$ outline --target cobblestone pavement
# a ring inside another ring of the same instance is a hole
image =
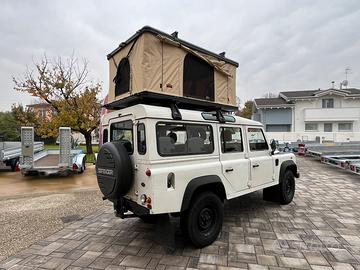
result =
[[[312,269],[316,270],[335,269],[360,269],[360,177],[321,164],[310,159],[299,159],[301,178],[297,183],[297,192],[294,200],[290,205],[282,206],[262,200],[260,191],[228,202],[225,207],[225,217],[222,233],[214,244],[203,249],[194,249],[179,231],[178,220],[173,219],[176,228],[174,248],[163,240],[158,240],[165,234],[155,225],[149,225],[136,218],[121,220],[114,217],[111,208],[103,210],[71,224],[64,229],[37,243],[0,263],[0,268],[13,269],[154,269],[160,270],[189,268],[226,270],[239,269],[261,270],[266,269]]]

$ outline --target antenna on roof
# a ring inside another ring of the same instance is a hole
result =
[[[225,57],[225,51],[218,54],[222,57]]]
[[[178,31],[176,31],[172,33],[171,36],[175,37],[173,38],[178,38]]]
[[[343,84],[347,89],[348,83],[348,74],[351,74],[351,68],[347,67],[346,66],[345,73],[345,81],[344,79]]]

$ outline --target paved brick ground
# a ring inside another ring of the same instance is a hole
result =
[[[111,209],[101,211],[73,224],[0,263],[0,268],[11,269],[154,269],[160,270],[189,268],[226,270],[239,269],[261,270],[266,269],[312,269],[316,270],[335,269],[360,269],[360,177],[305,159],[299,160],[302,177],[297,183],[297,192],[294,202],[287,206],[281,206],[261,200],[261,191],[226,203],[226,214],[222,232],[218,240],[212,245],[203,249],[195,249],[180,235],[177,219],[171,220],[175,225],[175,247],[164,236],[164,231],[154,225],[145,224],[138,219],[121,220],[114,217]]]

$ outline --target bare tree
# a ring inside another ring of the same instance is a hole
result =
[[[65,59],[59,57],[51,61],[44,55],[43,59],[39,62],[34,62],[34,70],[27,68],[23,76],[19,78],[13,78],[15,90],[28,93],[41,99],[50,104],[54,111],[53,115],[49,118],[37,119],[39,124],[38,132],[46,137],[50,134],[54,134],[59,126],[69,126],[75,131],[79,132],[84,135],[86,141],[87,153],[92,155],[91,133],[99,124],[101,104],[97,97],[102,88],[100,84],[89,81],[88,76],[89,72],[87,62],[84,58],[80,63],[74,55]],[[18,111],[21,115],[21,110],[16,110],[20,105],[14,105],[12,111]]]

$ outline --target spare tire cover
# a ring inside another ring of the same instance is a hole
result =
[[[125,147],[119,142],[108,142],[102,146],[98,154],[96,162],[96,173],[99,187],[105,198],[112,200],[120,197],[125,195],[130,189],[133,183],[133,172],[132,163],[128,153]]]

